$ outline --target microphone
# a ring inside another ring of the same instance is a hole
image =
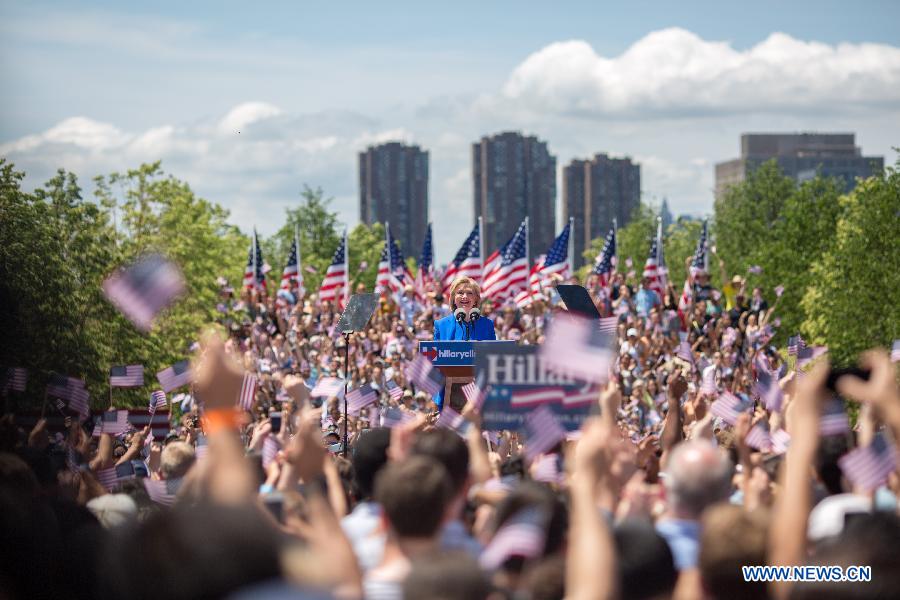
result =
[[[469,315],[469,319],[474,325],[475,320],[476,321],[481,317],[481,313],[479,309],[475,307],[470,310]]]
[[[466,318],[466,313],[465,309],[461,308],[457,308],[454,312],[455,317],[458,322],[463,322]]]

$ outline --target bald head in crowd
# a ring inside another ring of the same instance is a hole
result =
[[[706,508],[729,497],[733,470],[731,462],[724,452],[706,440],[693,440],[677,445],[669,458],[664,482],[669,513],[679,518],[697,520]]]

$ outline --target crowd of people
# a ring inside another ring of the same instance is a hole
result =
[[[660,295],[651,280],[617,272],[609,281],[585,281],[603,318],[615,317],[615,364],[585,425],[537,457],[526,451],[529,441],[520,431],[483,432],[477,402],[460,409],[470,427],[443,427],[434,399],[407,379],[406,367],[417,354],[417,341],[431,339],[435,321],[451,313],[454,302],[435,287],[423,294],[410,287],[382,297],[366,329],[346,338],[336,327],[339,308],[310,295],[236,291],[221,279],[218,327],[198,344],[190,389],[170,400],[171,431],[165,439],[153,439],[150,428],[115,435],[69,417],[64,432],[52,433],[43,419],[28,432],[11,413],[0,423],[0,596],[12,598],[460,598],[891,598],[900,593],[898,475],[873,483],[848,472],[847,453],[900,437],[900,396],[894,366],[884,351],[874,350],[860,359],[869,376],[830,378],[827,354],[807,365],[769,345],[777,330],[777,305],[739,276],[727,277],[717,290],[705,272],[693,272],[682,292],[667,284]],[[494,322],[497,338],[538,345],[564,306],[551,284],[527,304],[482,302],[482,313]],[[741,567],[757,565],[870,565],[870,582],[746,581]],[[341,394],[318,395],[317,384],[330,377],[348,380],[351,390],[367,385],[377,393],[377,402],[344,417]],[[824,429],[834,389],[859,410],[854,429]],[[237,406],[248,372],[259,380],[252,403]]]

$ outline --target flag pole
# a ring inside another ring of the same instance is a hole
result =
[[[344,236],[345,259],[344,264],[344,309],[349,302],[350,293],[349,284],[349,245],[347,231],[345,227]]]
[[[483,218],[480,216],[478,216],[479,240],[479,256],[482,270],[480,283],[483,285],[484,281],[485,257],[484,249],[484,245],[485,239],[484,240]]]
[[[568,249],[569,271],[570,278],[575,276],[574,257],[575,248],[574,247],[574,217],[570,217],[568,225],[569,230]]]

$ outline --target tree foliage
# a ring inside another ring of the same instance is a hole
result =
[[[298,206],[286,209],[284,225],[271,237],[260,241],[265,259],[273,268],[269,275],[269,288],[274,284],[276,290],[280,283],[280,278],[296,231],[300,231],[301,261],[303,267],[310,266],[316,270],[315,274],[304,272],[304,287],[308,290],[317,290],[340,242],[342,234],[338,227],[337,214],[328,209],[332,199],[325,197],[324,191],[320,188],[313,189],[305,185],[301,194],[302,201]]]
[[[147,388],[129,392],[115,391],[116,404],[145,405],[157,371],[186,356],[199,331],[215,318],[218,274],[239,282],[249,240],[227,221],[228,211],[196,196],[187,184],[163,173],[158,162],[96,179],[96,202],[83,199],[75,174],[61,172],[31,194],[21,190],[22,175],[6,162],[0,160],[0,255],[6,276],[2,282],[4,340],[0,358],[5,365],[25,366],[32,374],[28,388],[33,402],[40,402],[43,385],[52,370],[86,379],[95,409],[107,405],[109,365],[144,363]],[[150,334],[141,334],[113,308],[101,293],[101,283],[113,270],[149,251],[161,252],[182,267],[187,285],[187,295],[172,308],[162,314]]]
[[[809,276],[810,284],[803,295],[801,305],[806,317],[802,327],[815,342],[827,344],[834,363],[851,364],[858,353],[875,345],[890,347],[893,339],[900,339],[900,226],[900,161],[893,168],[888,168],[884,174],[861,181],[853,191],[841,198],[839,216],[833,241],[811,265]]]

